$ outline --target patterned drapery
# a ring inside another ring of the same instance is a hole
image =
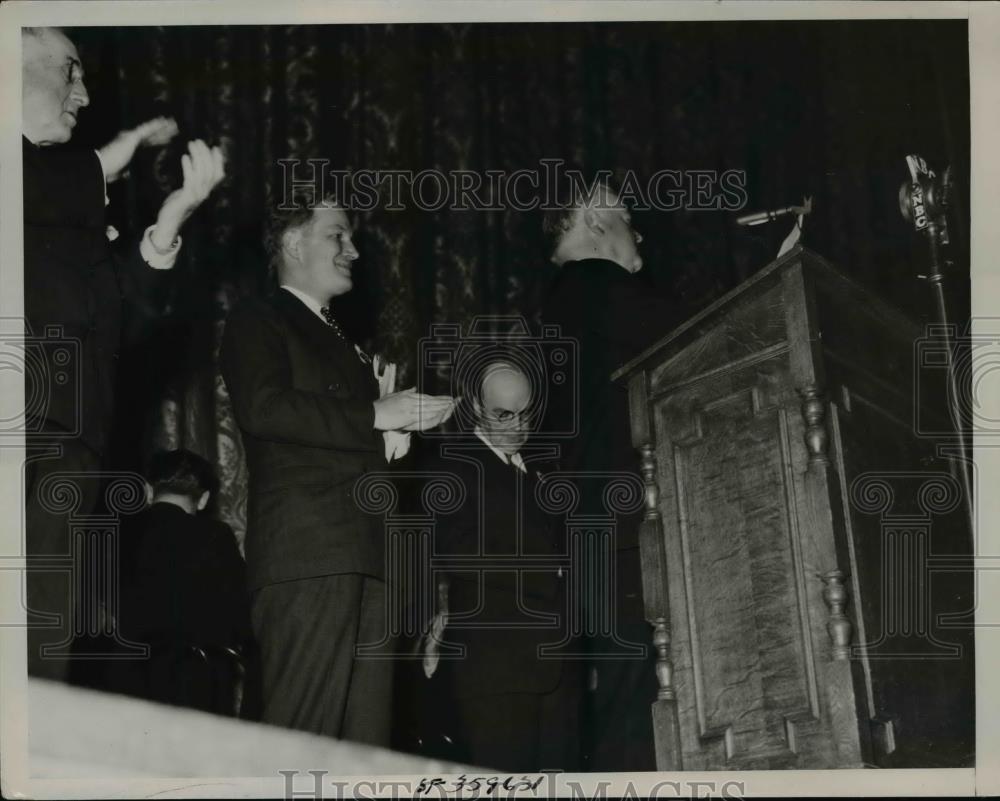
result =
[[[118,128],[163,112],[177,117],[182,139],[202,137],[227,151],[227,180],[186,226],[171,314],[145,348],[124,363],[118,459],[135,465],[152,444],[190,447],[218,463],[223,480],[219,511],[241,535],[245,527],[245,476],[240,445],[214,358],[225,312],[240,296],[263,290],[267,279],[261,235],[265,207],[280,185],[279,158],[327,159],[335,169],[515,171],[557,157],[589,169],[633,170],[643,180],[657,170],[744,170],[750,209],[783,207],[811,193],[816,211],[807,222],[806,242],[900,305],[922,315],[924,288],[918,285],[920,247],[895,207],[907,153],[921,153],[935,166],[954,165],[959,187],[969,186],[967,33],[964,21],[937,20],[933,28],[921,21],[829,22],[250,26],[81,29],[73,33],[82,50],[93,102],[79,136],[102,142]],[[355,336],[399,362],[402,382],[418,379],[417,342],[441,321],[467,325],[477,314],[524,314],[530,317],[550,276],[537,215],[514,210],[390,210],[380,206],[358,215],[359,266],[355,290],[338,301],[338,314]],[[673,294],[681,312],[694,312],[768,262],[787,230],[785,224],[750,230],[734,227],[732,211],[636,212],[650,281]],[[156,153],[140,153],[127,180],[113,187],[113,207],[124,227],[145,226],[179,175],[180,141]],[[968,231],[962,192],[956,199],[956,241]]]

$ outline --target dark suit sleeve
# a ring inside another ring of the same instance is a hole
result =
[[[437,512],[434,530],[434,549],[436,553],[452,556],[463,554],[475,553],[476,545],[475,537],[468,537],[469,530],[475,528],[478,492],[476,491],[475,476],[469,469],[467,464],[457,459],[444,458],[438,452],[423,453],[419,463],[419,470],[422,475],[425,489],[440,475],[458,479],[461,486],[462,503],[455,509],[445,512]],[[443,445],[431,439],[425,446],[433,451]]]
[[[142,257],[138,239],[116,254],[115,259],[119,284],[125,304],[125,316],[122,328],[123,345],[127,347],[137,344],[150,335],[167,312],[170,293],[175,284],[174,269],[156,269],[148,265]]]
[[[232,400],[235,418],[242,429],[257,438],[297,445],[346,450],[373,450],[374,408],[370,400],[350,398],[346,399],[293,388],[291,367],[283,333],[274,317],[264,309],[242,308],[232,314],[226,324],[220,358],[222,373]]]

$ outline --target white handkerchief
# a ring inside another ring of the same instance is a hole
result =
[[[396,364],[389,362],[384,362],[382,356],[377,354],[372,361],[373,372],[379,386],[380,398],[392,393],[395,389]],[[410,446],[410,433],[397,431],[383,431],[386,462],[390,462],[406,455]]]
[[[424,653],[422,661],[423,672],[429,680],[436,671],[440,660],[439,644],[447,621],[447,613],[438,613],[433,620],[430,628],[424,636]]]
[[[405,456],[409,449],[411,432],[387,431],[383,433],[385,444],[385,453],[386,461],[390,462],[394,460]]]

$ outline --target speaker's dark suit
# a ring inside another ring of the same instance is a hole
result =
[[[24,306],[27,323],[25,384],[28,458],[25,474],[27,552],[29,556],[66,555],[71,552],[66,514],[56,514],[36,495],[45,477],[55,472],[76,474],[79,502],[75,514],[90,515],[98,501],[101,485],[99,472],[113,418],[116,364],[123,337],[136,339],[158,306],[157,297],[171,271],[151,269],[142,259],[137,241],[113,254],[106,233],[104,178],[96,153],[67,146],[38,147],[22,139],[24,222]],[[51,654],[43,658],[39,650],[69,640],[73,629],[68,578],[63,574],[28,569],[28,608],[63,615],[63,626],[51,628],[34,627],[29,616],[28,672],[52,679],[67,679],[69,662]],[[53,456],[47,442],[58,442],[61,451]]]
[[[633,275],[614,262],[597,258],[563,263],[549,289],[541,314],[543,323],[560,325],[562,335],[578,342],[579,389],[570,382],[554,387],[547,414],[554,423],[565,428],[573,407],[571,392],[578,391],[578,434],[562,443],[561,467],[573,471],[638,473],[638,455],[631,445],[627,389],[610,381],[611,373],[667,332],[676,316],[673,306],[653,292],[641,275]],[[587,771],[655,770],[650,706],[657,691],[653,651],[648,647],[646,660],[627,658],[596,660],[597,688],[588,695],[585,750]],[[651,631],[644,618],[638,540],[639,513],[619,517],[616,536],[616,623],[619,636],[628,642],[649,644]],[[584,493],[583,504],[596,503],[600,512],[601,497],[591,489]],[[591,597],[583,600],[597,607],[605,607],[608,599]],[[589,648],[604,651],[618,646],[590,641]]]
[[[249,475],[248,526],[245,547],[254,631],[262,653],[265,722],[376,744],[388,742],[391,662],[354,658],[354,645],[381,639],[384,626],[384,533],[379,518],[362,513],[353,496],[354,483],[367,471],[384,467],[382,437],[374,428],[374,403],[379,391],[369,365],[362,363],[355,350],[291,293],[279,289],[268,301],[247,301],[229,316],[219,359],[246,451]]]
[[[587,259],[563,263],[548,289],[540,315],[543,323],[560,325],[562,336],[574,338],[578,344],[579,387],[570,382],[553,386],[547,413],[557,430],[564,430],[572,414],[572,392],[579,393],[577,436],[561,441],[560,465],[569,470],[619,471],[638,472],[638,456],[631,443],[627,389],[609,380],[613,372],[667,332],[675,315],[665,299],[656,295],[640,274],[631,274],[614,262],[601,259]],[[637,547],[637,528],[631,526],[619,533],[617,544],[620,549]]]
[[[579,756],[578,736],[581,663],[554,654],[540,654],[541,646],[556,644],[568,636],[567,570],[541,560],[566,556],[566,533],[563,518],[545,511],[535,495],[539,483],[553,466],[531,459],[530,450],[524,450],[526,471],[506,463],[486,445],[477,439],[445,447],[452,449],[427,461],[426,470],[456,474],[465,488],[465,502],[453,513],[439,517],[435,531],[435,555],[473,559],[474,566],[447,571],[449,623],[443,636],[447,643],[465,647],[463,658],[440,660],[440,681],[451,700],[457,736],[462,739],[472,763],[507,771],[535,771],[545,768],[577,769]],[[572,645],[565,642],[560,651],[572,650]],[[553,617],[547,621],[531,613]]]

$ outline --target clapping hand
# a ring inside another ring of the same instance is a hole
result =
[[[217,146],[210,148],[200,139],[188,143],[188,152],[182,156],[183,185],[166,198],[159,212],[156,227],[152,235],[154,244],[161,250],[169,248],[186,219],[198,208],[225,176],[223,155],[221,149]]]
[[[409,389],[389,394],[375,402],[375,428],[381,430],[424,431],[435,427],[446,421],[454,411],[458,399],[448,396],[434,396],[416,392],[414,387]]]
[[[98,150],[106,181],[111,183],[121,177],[139,147],[146,146],[161,146],[167,144],[178,132],[178,127],[174,118],[158,117],[147,121],[132,129],[122,131],[111,141]]]

